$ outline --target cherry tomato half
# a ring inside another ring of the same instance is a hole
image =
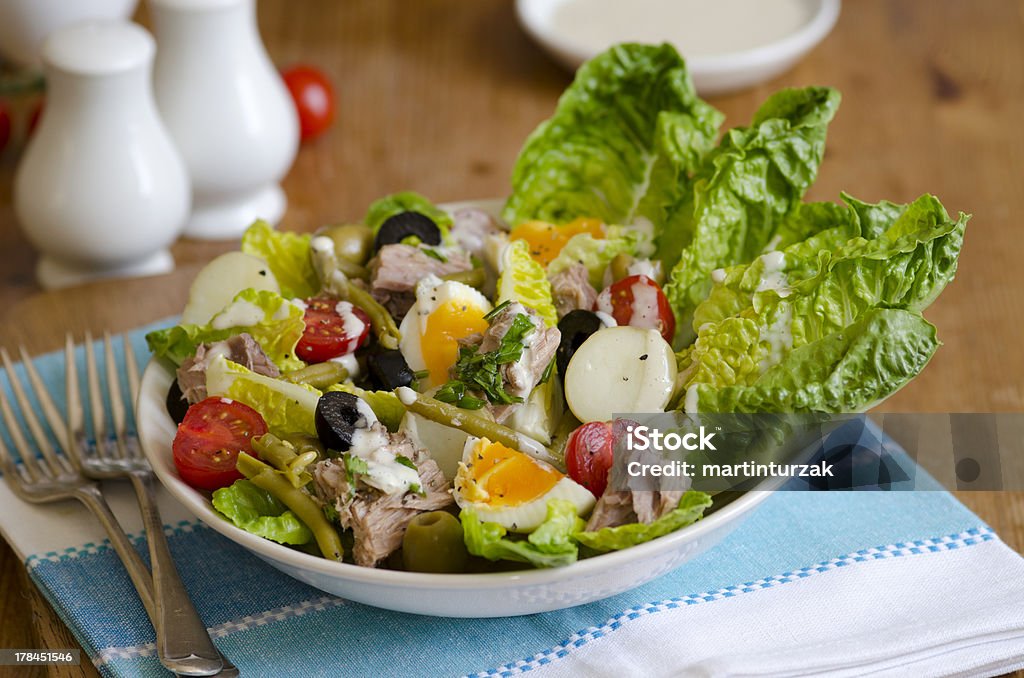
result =
[[[646,329],[657,329],[667,342],[672,343],[675,332],[675,318],[668,300],[659,285],[652,279],[644,275],[633,275],[620,280],[601,292],[595,304],[595,310],[607,313],[613,317],[619,325],[626,325]]]
[[[324,132],[332,123],[335,115],[335,101],[333,89],[330,82],[322,72],[310,66],[299,65],[282,72],[283,79],[291,94],[296,106],[300,123],[300,137],[303,141],[317,136]]]
[[[27,135],[32,136],[35,132],[38,126],[44,111],[45,101],[41,99],[33,105],[28,119],[27,130]]]
[[[230,485],[242,476],[236,469],[237,455],[242,452],[254,455],[251,443],[253,438],[261,436],[267,432],[267,426],[261,414],[245,404],[218,397],[210,397],[190,407],[178,429],[172,445],[173,458],[180,476],[187,484],[198,489],[213,490]]]
[[[0,153],[2,153],[10,139],[11,133],[11,120],[9,112],[6,105],[3,101],[0,101]]]
[[[305,330],[296,347],[296,354],[302,360],[315,363],[351,353],[365,344],[368,338],[370,326],[370,319],[363,310],[345,301],[340,302],[326,297],[319,297],[306,300],[307,307],[304,316]]]
[[[597,497],[601,496],[606,488],[609,474],[613,461],[613,426],[611,422],[591,422],[581,426],[571,433],[567,441],[565,459],[568,474],[573,480],[586,488]]]

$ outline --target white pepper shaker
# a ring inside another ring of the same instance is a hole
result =
[[[299,127],[294,103],[264,47],[257,27],[255,0],[150,0],[158,47],[154,83],[158,107],[188,167],[193,187],[193,210],[185,229],[185,236],[206,239],[236,239],[254,219],[261,218],[275,224],[282,217],[288,203],[279,184],[291,166],[298,149]]]
[[[41,253],[36,276],[45,288],[65,287],[101,277],[154,275],[172,270],[175,262],[167,248],[179,235],[190,209],[190,189],[186,168],[159,117],[150,82],[156,43],[142,27],[123,21],[89,21],[58,29],[44,42],[42,54],[47,84],[47,107],[36,132],[28,144],[15,177],[14,206],[17,218],[28,239]]]

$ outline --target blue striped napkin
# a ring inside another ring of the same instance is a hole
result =
[[[285,576],[205,526],[163,493],[160,498],[171,548],[186,585],[220,649],[248,676],[513,675],[524,672],[557,675],[646,675],[677,673],[708,675],[788,675],[805,671],[835,674],[990,675],[1024,665],[1024,561],[949,493],[938,490],[909,492],[778,492],[718,547],[665,576],[628,593],[580,607],[526,617],[476,620],[425,617],[381,610],[337,598]],[[79,507],[26,506],[1,485],[0,529],[26,564],[32,578],[105,676],[167,675],[156,660],[153,631],[125,573],[98,525]],[[133,495],[122,483],[105,487],[112,505],[145,557],[145,548]],[[829,444],[881,446],[914,475],[912,463],[889,441],[879,441],[868,426],[834,435]],[[63,381],[63,355],[51,354],[37,360],[45,380],[59,393]],[[144,356],[144,328],[130,334],[139,355]],[[930,483],[918,473],[917,488]],[[945,595],[953,584],[962,595]]]

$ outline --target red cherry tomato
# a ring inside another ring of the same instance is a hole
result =
[[[597,497],[601,496],[606,488],[609,474],[613,461],[613,426],[611,422],[591,422],[581,426],[571,433],[567,441],[565,458],[568,474],[573,480],[586,488]]]
[[[666,296],[656,282],[644,275],[633,275],[620,280],[601,292],[595,304],[595,310],[607,313],[613,317],[619,325],[627,325],[641,328],[658,330],[666,341],[672,343],[675,332],[675,318]]]
[[[365,344],[368,338],[370,326],[370,319],[364,311],[348,302],[342,302],[324,297],[306,300],[307,308],[304,316],[305,330],[296,348],[296,353],[303,361],[317,363],[351,353]]]
[[[317,136],[324,132],[332,123],[335,115],[335,101],[333,89],[330,82],[322,72],[310,66],[299,65],[284,71],[282,75],[296,105],[300,123],[300,136],[303,141]]]
[[[218,397],[210,397],[190,407],[178,429],[172,445],[173,458],[180,476],[187,484],[198,489],[213,490],[228,486],[243,476],[236,469],[237,456],[241,452],[254,455],[251,443],[253,438],[261,436],[267,432],[267,425],[259,412],[242,403]]]
[[[11,120],[9,112],[6,105],[3,101],[0,101],[0,153],[2,153],[6,146],[11,136]]]

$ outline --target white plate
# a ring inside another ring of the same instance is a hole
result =
[[[841,0],[803,0],[809,7],[809,20],[792,33],[754,48],[721,54],[686,56],[685,45],[676,45],[686,59],[689,71],[700,94],[705,95],[721,94],[741,89],[769,79],[786,71],[831,32],[839,16]],[[519,21],[529,35],[557,60],[572,71],[582,63],[599,52],[582,44],[569,31],[561,30],[553,21],[556,11],[567,2],[586,2],[586,0],[517,0],[516,7]],[[743,21],[743,17],[737,17],[736,21]]]
[[[751,511],[772,493],[768,491],[750,491],[693,525],[639,546],[590,558],[562,568],[499,573],[450,575],[417,573],[360,567],[312,556],[256,536],[234,526],[213,508],[207,496],[182,482],[172,460],[171,446],[177,428],[165,408],[166,397],[174,376],[172,367],[163,361],[151,360],[143,374],[136,414],[140,443],[156,474],[169,493],[206,524],[286,574],[329,593],[385,609],[445,617],[493,617],[525,615],[570,607],[609,597],[641,585],[670,571],[712,547],[734,530]],[[450,211],[473,205],[494,213],[501,207],[498,201],[477,201],[441,206]]]

